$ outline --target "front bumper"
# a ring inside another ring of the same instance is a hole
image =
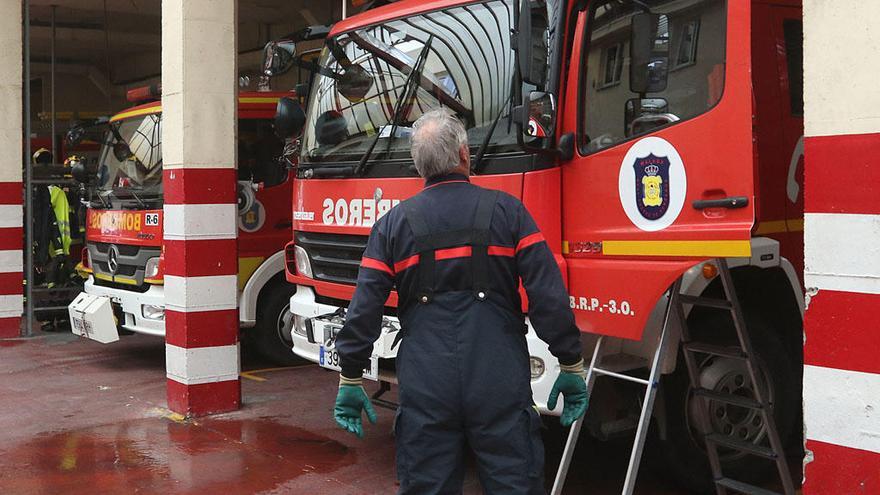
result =
[[[314,326],[309,324],[308,320],[334,314],[339,311],[340,307],[316,302],[314,288],[302,285],[298,285],[296,293],[290,298],[290,310],[295,317],[291,335],[293,342],[293,353],[314,363],[319,363],[320,341],[321,336],[314,336]],[[539,363],[544,371],[531,379],[533,400],[543,414],[560,415],[562,407],[561,402],[554,411],[547,411],[547,399],[559,372],[559,362],[549,351],[547,344],[538,338],[527,318],[528,332],[526,336],[529,353],[533,366]],[[382,330],[379,338],[374,345],[373,356],[382,359],[394,359],[400,346],[392,348],[396,335],[395,327],[399,328],[397,317],[385,316]],[[380,369],[380,378],[386,379],[385,370]]]
[[[164,287],[160,285],[153,285],[145,292],[139,292],[101,286],[94,283],[94,279],[91,275],[84,285],[85,292],[89,294],[108,297],[116,304],[120,305],[124,316],[119,322],[120,326],[126,330],[149,335],[164,337],[165,333],[165,324],[164,319],[158,320],[144,317],[143,306],[148,305],[164,308]]]

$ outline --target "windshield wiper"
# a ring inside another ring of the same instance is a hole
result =
[[[501,106],[482,142],[475,155],[471,168],[472,174],[478,174],[481,170],[484,155],[493,136],[498,123],[503,114],[505,109],[509,106],[512,110],[507,115],[512,116],[514,106],[513,101],[516,93],[515,90],[517,83],[517,71],[514,69],[511,79],[510,95],[505,104]],[[508,119],[508,132],[510,131],[511,123],[511,119]]]
[[[401,96],[396,103],[392,119],[389,123],[391,124],[391,131],[389,135],[389,150],[390,148],[390,140],[394,139],[394,135],[398,126],[398,122],[402,115],[402,110],[407,106],[406,103],[410,98],[410,89],[415,81],[420,79],[434,36],[432,33],[426,41],[416,60],[414,65],[405,82],[401,92]],[[367,163],[382,134],[382,130],[378,128],[378,132],[365,153],[354,170],[354,175],[361,176],[367,172]]]
[[[143,201],[141,199],[134,191],[133,189],[128,189],[130,190],[127,190],[135,199],[138,203],[141,208],[143,209],[147,209],[146,203]]]

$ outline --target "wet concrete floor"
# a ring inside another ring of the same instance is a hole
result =
[[[0,341],[0,494],[113,494],[117,493],[170,494],[386,494],[395,492],[394,449],[391,428],[393,411],[380,409],[378,425],[369,425],[362,441],[336,428],[330,416],[336,388],[336,375],[311,365],[275,370],[244,355],[243,406],[241,411],[188,421],[165,410],[164,342],[144,336],[125,336],[120,343],[105,346],[60,332],[29,339]],[[608,444],[588,440],[580,444],[565,494],[619,494],[629,452],[626,444]],[[548,484],[558,462],[565,431],[552,426],[546,430]],[[644,468],[637,493],[667,495],[682,492]],[[467,494],[481,493],[473,472],[464,486]]]

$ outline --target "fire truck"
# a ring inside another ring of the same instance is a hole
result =
[[[293,352],[328,369],[340,369],[332,343],[353,293],[368,232],[377,219],[422,188],[409,155],[410,126],[425,111],[442,105],[464,121],[472,152],[472,182],[517,196],[535,217],[564,274],[586,354],[604,337],[604,361],[618,373],[646,376],[656,354],[660,376],[646,452],[663,471],[696,491],[711,487],[705,435],[713,431],[731,447],[716,450],[724,472],[749,480],[768,470],[746,451],[770,435],[767,417],[746,406],[760,388],[778,434],[792,454],[800,453],[803,286],[803,109],[801,4],[796,0],[427,0],[404,0],[340,21],[330,31],[311,86],[294,189],[293,240],[286,248],[286,278],[298,287],[291,299]],[[723,274],[732,277],[757,372],[735,353],[695,354],[693,376],[689,375],[682,335],[685,321],[691,337],[723,349],[733,344],[735,321],[707,307],[689,306],[666,327],[672,285],[691,302],[723,297]],[[585,427],[602,440],[631,433],[639,426],[643,389],[597,381]],[[379,381],[384,390],[394,381],[397,294],[391,293],[366,377]],[[548,394],[560,367],[529,326],[528,335],[534,401],[545,414]],[[708,424],[699,423],[693,380],[707,393]],[[278,114],[296,114],[293,102],[281,101]],[[671,345],[659,348],[663,328]]]
[[[84,292],[92,299],[111,301],[112,316],[122,331],[161,336],[165,334],[165,310],[163,284],[163,203],[160,88],[152,86],[129,91],[128,100],[141,103],[111,117],[97,164],[76,173],[80,180],[92,182],[95,191],[88,205],[85,247],[82,254],[83,268],[88,275]],[[273,119],[277,102],[281,96],[292,96],[290,92],[242,92],[238,99],[238,189],[239,267],[238,280],[240,325],[249,329],[244,335],[262,355],[282,365],[296,359],[291,353],[289,299],[294,289],[284,279],[284,257],[282,248],[288,240],[291,225],[290,206],[293,178],[292,173],[278,162],[284,145],[274,134]]]

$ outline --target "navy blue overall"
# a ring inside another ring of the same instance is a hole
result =
[[[487,494],[543,494],[543,448],[540,432],[540,419],[531,399],[529,358],[519,285],[521,279],[530,300],[529,317],[538,335],[549,344],[550,351],[566,365],[580,361],[580,341],[558,265],[530,215],[517,198],[470,184],[465,176],[451,175],[429,180],[424,191],[396,207],[378,221],[371,232],[346,322],[336,341],[345,377],[360,377],[380,330],[383,308],[391,288],[397,286],[402,337],[396,362],[401,403],[395,423],[400,494],[461,493],[466,450],[473,450],[481,483]]]

